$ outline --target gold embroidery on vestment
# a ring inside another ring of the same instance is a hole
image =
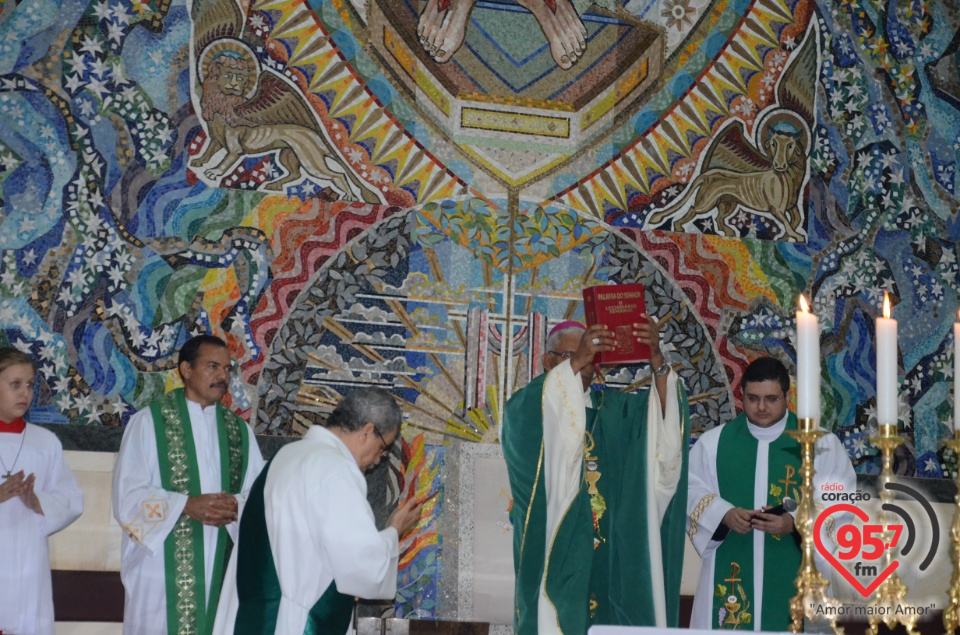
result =
[[[194,533],[189,525],[194,520],[181,514],[172,532],[175,538],[174,563],[174,572],[177,595],[176,603],[179,620],[179,631],[196,632],[199,618],[197,603],[195,599],[198,574],[194,557]],[[167,440],[171,474],[171,484],[180,493],[189,496],[189,469],[186,436],[175,399],[167,399],[161,408],[165,435]],[[205,575],[201,570],[198,575]]]
[[[688,530],[688,535],[692,541],[699,528],[699,520],[702,515],[711,502],[716,498],[716,494],[711,493],[704,496],[698,503],[690,515],[690,526]]]
[[[740,583],[743,579],[738,577],[742,567],[736,562],[731,562],[731,572],[730,577],[723,580],[730,585],[716,584],[715,597],[719,598],[722,605],[718,610],[715,603],[714,609],[718,611],[718,623],[721,628],[728,628],[736,629],[740,626],[752,623],[752,615],[749,611],[750,603],[744,588]]]

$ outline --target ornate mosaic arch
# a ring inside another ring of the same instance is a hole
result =
[[[440,443],[444,438],[494,443],[502,404],[539,369],[539,357],[547,326],[567,318],[583,319],[580,288],[610,281],[639,281],[646,285],[648,306],[661,322],[664,345],[684,379],[694,405],[694,428],[701,429],[733,415],[727,374],[697,309],[667,268],[634,241],[562,206],[530,206],[519,218],[511,252],[496,241],[507,211],[481,199],[469,198],[394,212],[371,223],[322,263],[300,289],[278,329],[258,380],[263,390],[256,416],[258,432],[289,434],[310,423],[309,412],[327,413],[344,392],[361,385],[378,385],[394,392],[407,409],[406,425]],[[649,369],[627,367],[606,377],[607,384],[620,388],[639,387],[649,381]],[[467,250],[480,255],[472,263],[462,257]]]

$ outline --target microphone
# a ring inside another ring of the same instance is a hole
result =
[[[798,506],[796,501],[789,497],[784,497],[782,503],[762,513],[765,513],[775,515],[781,515],[788,512],[791,513],[795,512]]]

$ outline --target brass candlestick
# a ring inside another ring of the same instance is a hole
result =
[[[910,605],[904,600],[908,589],[900,580],[896,573],[892,572],[880,585],[875,592],[874,597],[877,608],[884,607],[870,615],[867,635],[877,635],[879,624],[883,623],[891,630],[897,623],[902,624],[910,635],[916,635],[917,616],[915,611],[905,610],[898,610],[898,608],[909,609]],[[880,489],[881,510],[879,514],[879,522],[883,528],[881,535],[885,544],[892,542],[892,533],[887,529],[889,517],[883,506],[893,502],[895,495],[892,491],[886,488],[886,484],[894,480],[893,467],[893,451],[905,441],[898,434],[896,424],[880,424],[879,435],[870,437],[870,443],[882,451],[882,467]],[[882,556],[881,572],[893,562],[893,549],[887,549]]]
[[[958,475],[954,480],[958,493],[955,497],[955,510],[951,532],[951,551],[953,562],[953,573],[948,591],[949,603],[943,614],[943,619],[946,635],[952,635],[960,626],[960,469],[958,469]],[[944,443],[960,458],[960,431],[955,431],[953,439]]]
[[[801,475],[800,500],[795,516],[795,525],[802,537],[802,561],[795,583],[798,592],[790,601],[791,624],[789,630],[793,633],[803,632],[804,617],[814,622],[824,619],[829,622],[832,629],[837,635],[843,635],[844,629],[837,622],[841,603],[826,594],[829,583],[816,567],[814,556],[815,546],[813,532],[815,522],[814,491],[814,448],[816,441],[826,432],[818,427],[816,418],[800,418],[798,422],[798,430],[786,432],[798,441],[801,447]],[[818,606],[823,607],[821,611],[817,611]]]

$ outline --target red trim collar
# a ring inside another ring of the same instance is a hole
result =
[[[23,417],[21,417],[10,423],[6,423],[0,420],[0,433],[12,433],[17,434],[22,433],[25,429],[26,423]]]

